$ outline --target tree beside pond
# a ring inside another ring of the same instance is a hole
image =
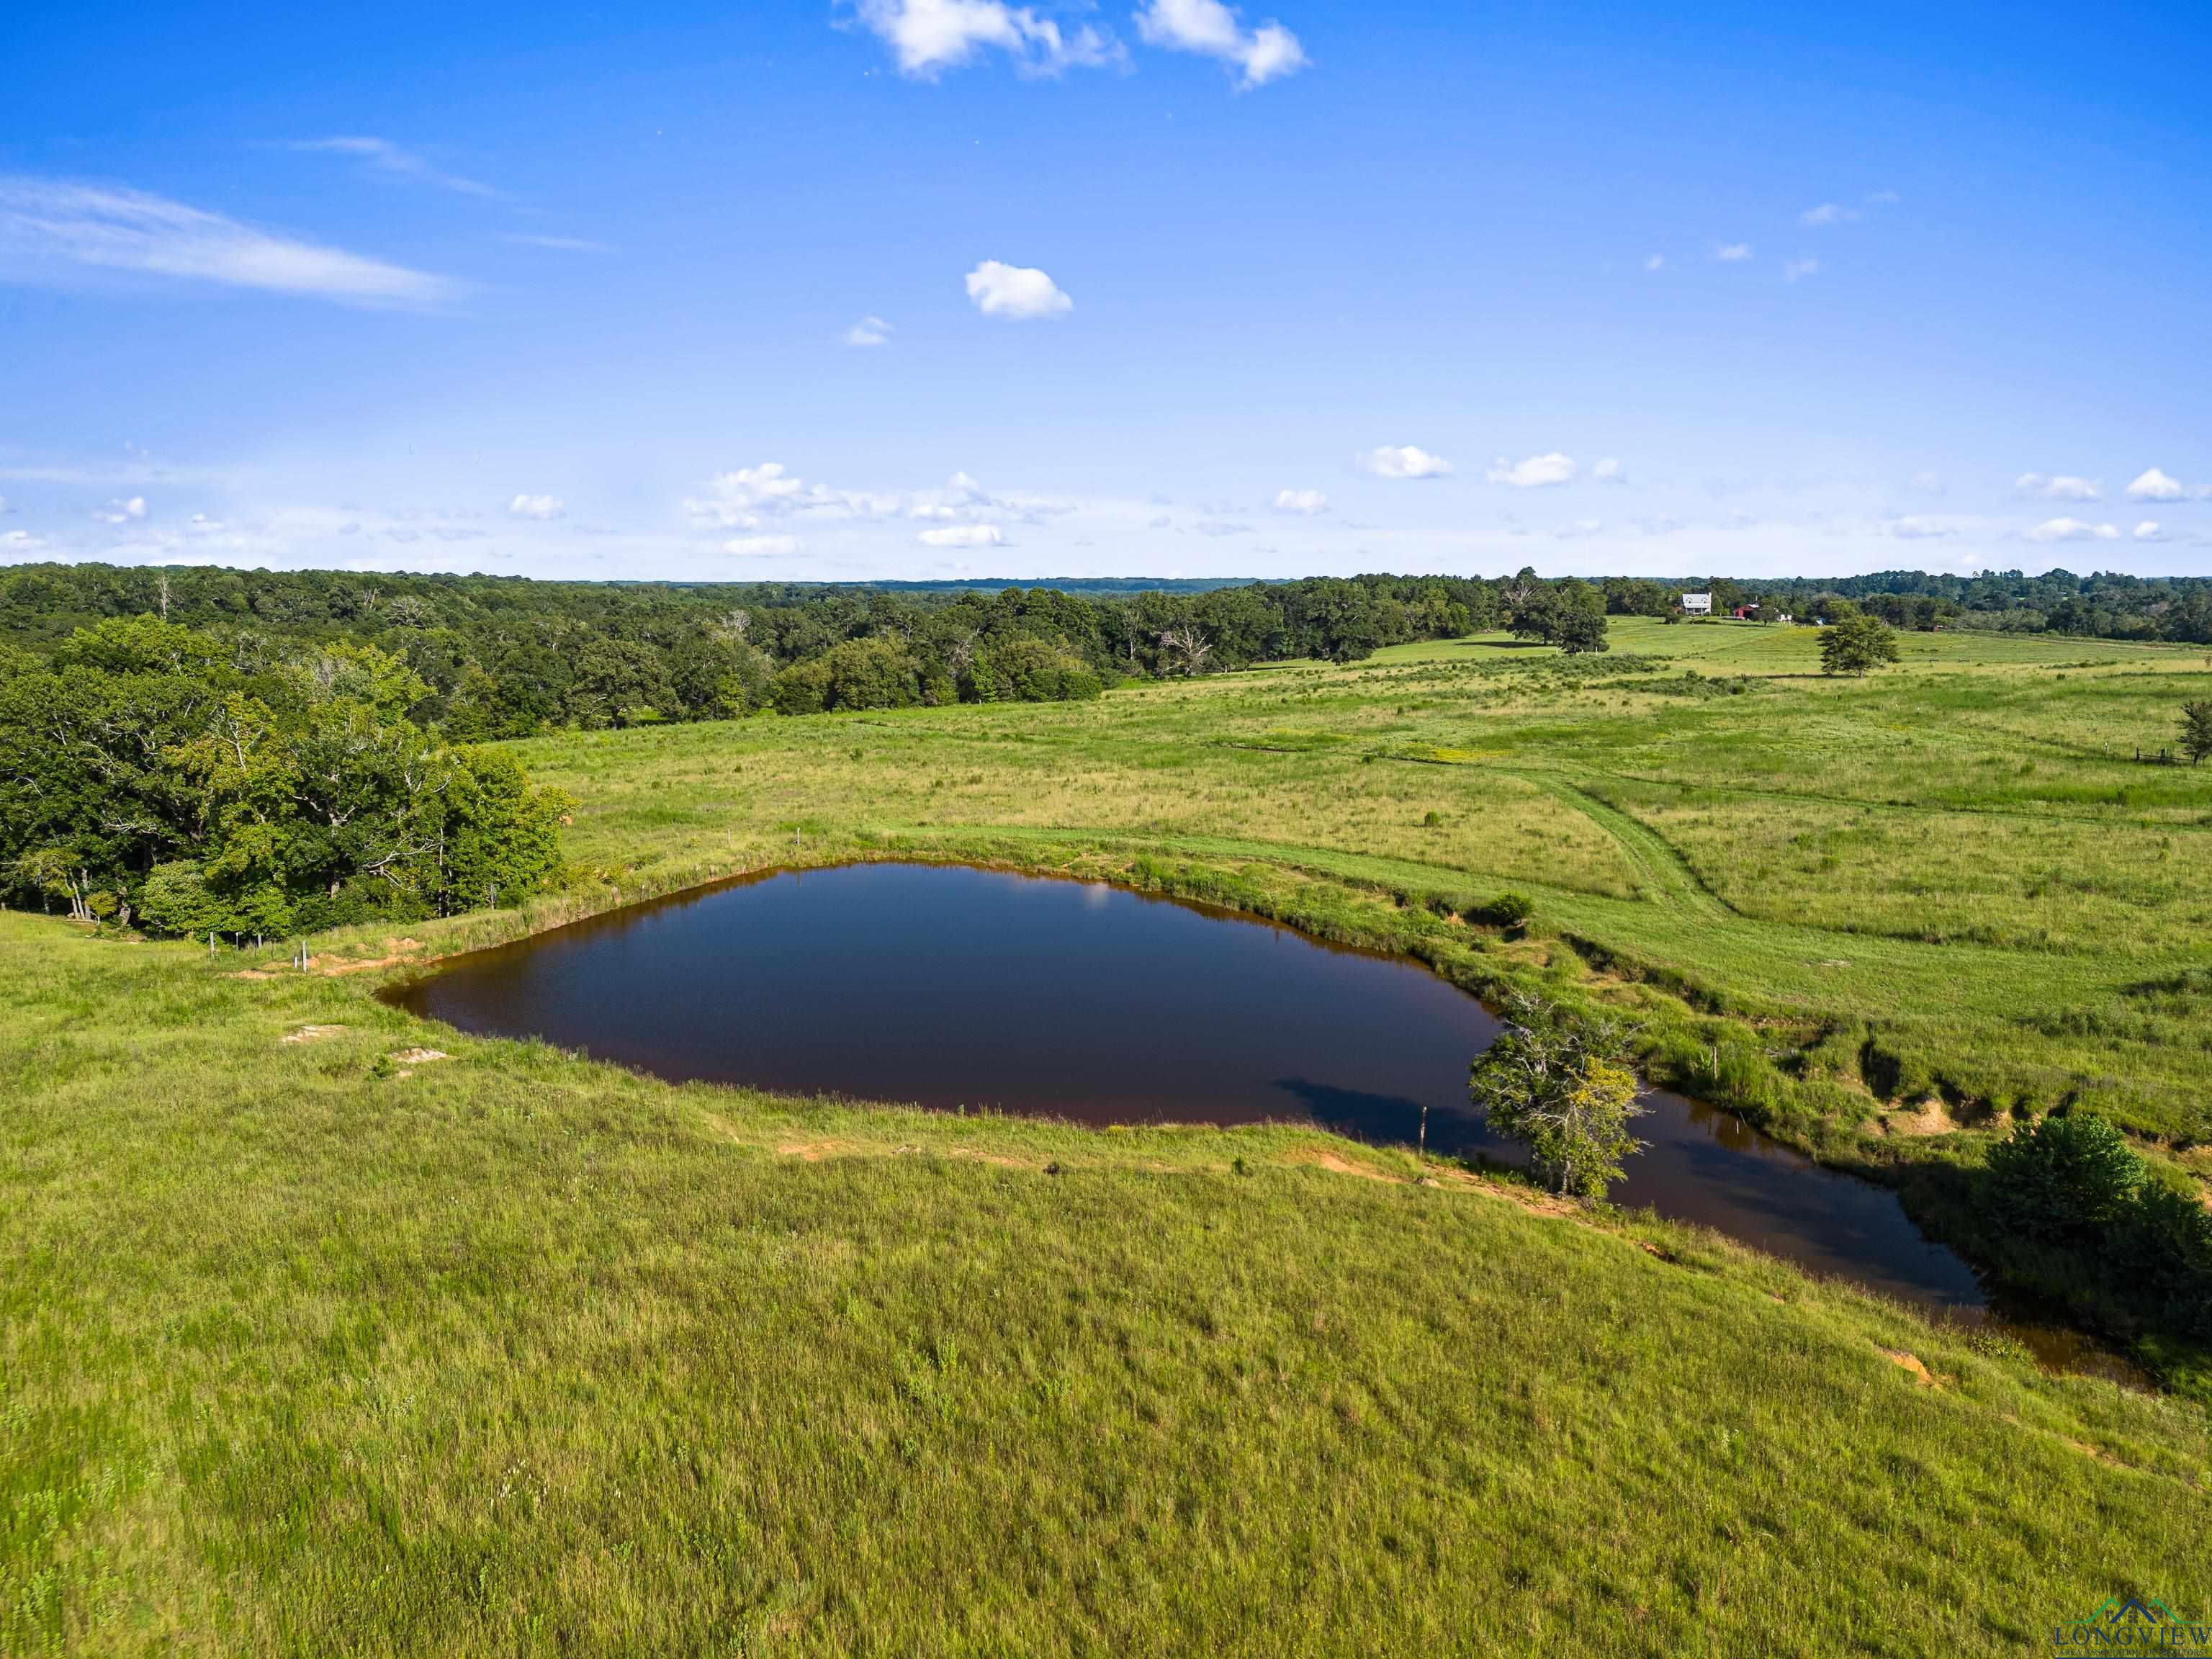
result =
[[[1648,1110],[1638,1099],[1638,1085],[1629,1059],[1626,1032],[1608,1024],[1581,1024],[1565,1021],[1555,1009],[1532,998],[1518,997],[1514,1003],[1516,1017],[1470,1067],[1470,1097],[1493,1130],[1528,1147],[1538,1176],[1560,1194],[1601,1199],[1611,1183],[1623,1177],[1622,1162],[1644,1145],[1630,1130],[1633,1120]]]

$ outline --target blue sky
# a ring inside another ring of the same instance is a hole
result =
[[[9,21],[0,155],[0,556],[699,579],[1450,572],[1832,573],[1890,568],[2212,571],[2212,15],[2194,6],[1430,4],[1121,0],[1097,6],[969,0],[330,8],[202,3],[38,9]]]

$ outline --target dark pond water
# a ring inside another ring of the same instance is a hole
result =
[[[465,958],[399,994],[412,1011],[477,1034],[537,1037],[673,1079],[714,1079],[779,1091],[1054,1115],[1091,1123],[1307,1121],[1372,1143],[1412,1144],[1425,1103],[1431,1150],[1519,1161],[1467,1104],[1468,1066],[1500,1028],[1483,1006],[1415,963],[1338,947],[1253,919],[1092,884],[949,866],[878,864],[766,876],[635,907]],[[1637,1132],[1650,1143],[1613,1197],[1710,1227],[1815,1270],[1962,1312],[1983,1304],[1974,1275],[1956,1255],[1922,1237],[1892,1192],[1820,1167],[1721,1112],[1656,1091]]]

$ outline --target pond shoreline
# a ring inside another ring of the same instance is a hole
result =
[[[761,885],[787,876],[797,878],[857,866],[962,868],[972,872],[1109,890],[1148,904],[1159,903],[1210,920],[1263,927],[1333,954],[1419,969],[1433,982],[1481,1001],[1465,973],[1454,973],[1431,956],[1389,948],[1365,939],[1317,932],[1285,915],[1249,903],[1223,902],[1218,892],[1182,892],[1155,866],[1115,872],[999,857],[963,856],[955,850],[865,844],[823,849],[820,859],[779,860],[725,872],[580,915],[572,914],[520,934],[409,964],[409,971],[379,994],[385,1000],[407,1004],[411,992],[434,970],[448,970],[465,959],[481,961],[583,925],[606,926],[608,918],[624,914],[628,926],[647,912],[694,905],[717,894]],[[1840,1165],[1784,1137],[1763,1135],[1723,1106],[1661,1096],[1658,1103],[1730,1127],[1705,1132],[1727,1139],[1734,1155],[1797,1160],[1803,1169],[1775,1176],[1784,1188],[1813,1176],[1894,1195],[1898,1183],[1865,1181],[1866,1165]],[[1960,1277],[1941,1292],[1905,1291],[1936,1316],[1953,1323],[2000,1323],[2002,1316],[1986,1307],[1987,1286],[1962,1284],[1966,1262],[1960,1261]],[[1827,1259],[1808,1260],[1772,1231],[1747,1233],[1692,1214],[1676,1217],[1694,1224],[1718,1225],[1722,1232],[1752,1248],[1798,1258],[1801,1266],[1817,1274],[1869,1283],[1864,1268],[1838,1267]],[[1375,1134],[1339,1122],[1288,1115],[1275,1121],[1322,1127],[1358,1143],[1378,1144]],[[1097,1127],[1097,1121],[1085,1114],[1056,1111],[1048,1107],[1023,1106],[1018,1115],[1051,1117]],[[1771,1194],[1765,1200],[1778,1224],[1785,1229],[1797,1219],[1788,1203]],[[871,1088],[869,1099],[898,1099],[902,1091]],[[1917,1237],[1929,1250],[1943,1251],[1942,1243],[1920,1231]],[[1381,1143],[1412,1139],[1409,1133],[1385,1133]],[[1638,1194],[1624,1194],[1624,1202],[1634,1208]],[[1899,1287],[1891,1283],[1879,1286],[1894,1295]],[[2077,1356],[2068,1356],[2067,1369],[2076,1369]],[[2053,1345],[2031,1340],[2028,1346],[2046,1348]],[[1496,1164],[1505,1160],[1478,1157],[1480,1162]],[[2032,1327],[2021,1334],[2032,1338],[2039,1334]],[[1653,1144],[1662,1150],[1668,1142],[1663,1136]]]

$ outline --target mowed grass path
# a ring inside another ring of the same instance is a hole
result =
[[[2212,1446],[2201,1408],[2086,1379],[2057,1379],[1852,1292],[1677,1229],[1588,1221],[1458,1176],[1417,1185],[1413,1160],[1287,1129],[1105,1133],[673,1088],[536,1047],[444,1035],[373,1000],[370,975],[240,977],[238,956],[83,938],[60,921],[0,919],[0,1652],[245,1654],[1489,1655],[1509,1646],[1627,1654],[2028,1652],[2115,1593],[2212,1612]],[[466,922],[420,929],[432,948],[483,928]]]

